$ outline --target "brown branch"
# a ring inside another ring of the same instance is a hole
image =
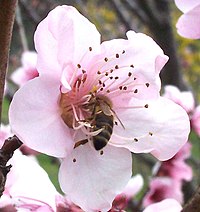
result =
[[[8,64],[9,51],[11,39],[12,32],[14,20],[15,13],[15,9],[17,4],[17,0],[1,0],[0,3],[0,28],[1,26],[0,35],[0,118],[1,120],[1,115],[2,105],[4,90],[5,78],[7,70]]]
[[[190,200],[183,208],[181,212],[199,212],[200,210],[200,187],[199,187],[196,192]]]
[[[8,161],[13,155],[14,151],[19,148],[22,144],[22,143],[18,138],[17,136],[13,136],[5,140],[5,141],[1,149],[0,150],[0,198],[2,195],[4,190],[6,179],[7,173],[10,171],[11,165],[6,165]]]

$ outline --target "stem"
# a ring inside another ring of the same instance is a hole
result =
[[[3,98],[4,90],[6,71],[7,73],[8,62],[10,45],[12,33],[13,26],[15,13],[15,9],[17,4],[17,0],[0,0],[0,24],[1,28],[0,33],[0,121],[1,119],[2,104]]]
[[[5,140],[5,141],[1,149],[0,150],[0,198],[2,195],[4,190],[6,179],[6,177],[9,171],[10,171],[11,165],[6,165],[8,161],[12,156],[15,150],[19,148],[22,144],[22,143],[18,138],[17,136],[13,136]]]

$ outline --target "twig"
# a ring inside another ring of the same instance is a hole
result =
[[[1,26],[0,35],[0,118],[1,120],[1,115],[2,105],[4,90],[5,78],[7,70],[8,65],[9,51],[11,39],[12,32],[14,20],[15,13],[15,9],[17,4],[17,0],[1,0],[0,3],[0,28]]]
[[[196,192],[191,199],[184,207],[181,212],[199,212],[200,210],[200,187],[199,187]]]
[[[11,165],[6,165],[8,161],[12,156],[15,150],[19,148],[22,144],[22,143],[18,138],[17,136],[14,136],[7,139],[6,139],[1,149],[0,150],[0,198],[2,195],[4,190],[6,179],[7,173],[10,171]]]

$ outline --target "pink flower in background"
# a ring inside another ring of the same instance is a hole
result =
[[[30,210],[34,211],[38,211],[53,212],[55,208],[55,198],[58,193],[51,182],[47,174],[39,165],[34,158],[30,158],[21,154],[20,151],[16,150],[13,156],[9,162],[12,166],[10,172],[8,173],[4,191],[2,196],[0,199],[0,210],[16,211],[30,211]],[[2,146],[5,139],[10,135],[9,131],[9,127],[2,126],[0,133],[0,147]]]
[[[143,212],[170,212],[168,211],[173,212],[180,212],[182,209],[182,207],[179,202],[178,202],[174,199],[167,199],[160,201],[160,202],[149,205]]]
[[[200,37],[200,0],[175,0],[175,2],[178,8],[184,13],[179,19],[176,26],[179,34],[184,37],[194,39],[199,39]]]
[[[195,102],[194,97],[192,93],[193,92],[187,91],[181,91],[175,86],[172,85],[168,85],[164,87],[164,90],[163,97],[165,97],[173,101],[181,106],[188,114],[192,112],[194,112],[193,111],[195,107]]]
[[[196,107],[192,116],[191,121],[192,129],[196,132],[199,137],[200,135],[200,105]]]
[[[22,66],[13,72],[11,76],[12,81],[16,83],[19,86],[21,86],[25,84],[26,82],[39,76],[38,72],[36,68],[37,60],[37,56],[36,52],[29,51],[22,53],[22,57],[21,60]]]
[[[188,116],[182,108],[171,101],[160,96],[160,81],[159,74],[168,59],[156,43],[149,37],[143,34],[130,31],[126,34],[128,39],[117,39],[100,43],[100,36],[95,27],[74,8],[69,6],[59,6],[50,12],[48,16],[39,25],[35,34],[35,44],[38,55],[37,68],[39,76],[26,84],[16,93],[11,104],[9,114],[12,130],[25,144],[34,149],[54,156],[63,158],[59,174],[60,184],[68,199],[81,207],[84,211],[107,211],[111,208],[113,200],[117,194],[121,193],[131,176],[132,162],[130,151],[137,153],[149,152],[162,161],[170,158],[183,146],[187,139],[189,131],[189,123]]]
[[[154,203],[158,202],[167,198],[172,198],[176,200],[180,203],[184,202],[183,201],[183,194],[181,189],[182,185],[180,181],[176,181],[168,177],[154,177],[150,182],[150,187],[149,191],[145,196],[143,200],[143,203],[144,207],[148,206]]]
[[[191,145],[188,141],[179,151],[174,157],[169,160],[162,162],[159,168],[159,170],[157,174],[159,176],[166,176],[171,178],[174,180],[180,181],[184,180],[188,181],[192,180],[192,168],[184,161],[190,157],[191,149]]]

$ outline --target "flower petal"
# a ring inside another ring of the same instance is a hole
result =
[[[89,51],[89,47],[92,47],[94,49],[100,47],[100,35],[95,26],[91,23],[74,8],[70,6],[59,6],[52,10],[44,20],[39,24],[35,34],[35,41],[36,49],[38,53],[38,70],[43,73],[47,72],[51,72],[53,74],[58,75],[62,75],[62,67],[67,64],[73,62],[74,65],[78,65],[83,58],[85,53]]]
[[[180,106],[165,98],[161,97],[156,100],[152,101],[146,101],[148,104],[148,108],[143,107],[142,109],[137,108],[122,110],[115,111],[119,117],[125,128],[124,130],[121,126],[115,126],[112,138],[110,143],[113,144],[125,147],[136,153],[147,152],[151,152],[154,156],[160,160],[165,160],[169,159],[174,156],[185,143],[186,143],[190,129],[190,125],[188,116],[184,110]]]
[[[72,154],[67,156],[62,163],[59,174],[59,179],[61,186],[63,190],[71,201],[80,206],[83,210],[88,212],[93,211],[107,211],[111,208],[113,200],[117,194],[121,192],[128,182],[131,176],[131,161],[132,161],[130,152],[123,148],[118,148],[107,145],[103,150],[103,154],[87,144],[75,148]]]
[[[37,151],[45,153],[53,156],[64,157],[67,151],[71,151],[73,147],[73,142],[70,135],[68,127],[66,126],[61,118],[59,109],[58,104],[60,91],[59,88],[59,83],[53,79],[49,77],[38,77],[29,82],[17,91],[10,106],[9,116],[10,120],[10,124],[13,132],[21,139],[24,144]]]
[[[188,38],[195,39],[199,39],[200,37],[200,2],[199,5],[194,8],[188,12],[182,15],[179,19],[176,25],[178,32],[181,36]]]
[[[147,207],[143,212],[153,212],[157,211],[168,212],[170,211],[175,212],[180,212],[182,209],[181,205],[174,199],[168,198],[170,199],[166,199],[157,203],[152,204]]]
[[[186,0],[175,0],[175,3],[179,9],[183,12],[187,12],[195,7],[200,4],[200,0],[188,0],[190,1]]]

